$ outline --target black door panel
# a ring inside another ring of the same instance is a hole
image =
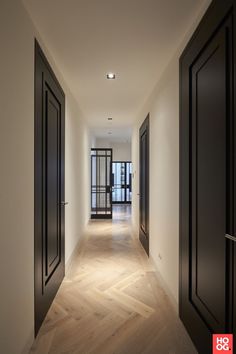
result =
[[[192,88],[191,97],[192,104],[191,115],[191,148],[192,158],[190,164],[191,175],[192,211],[191,216],[192,228],[191,236],[192,241],[191,246],[191,299],[196,308],[206,321],[207,325],[215,332],[221,332],[225,327],[225,290],[226,254],[225,249],[226,217],[226,129],[227,122],[226,115],[226,57],[225,28],[223,27],[212,40],[192,66],[191,75]]]
[[[64,201],[64,144],[65,96],[37,42],[35,45],[35,333],[37,333],[42,322],[61,283],[64,276],[65,267],[64,252],[64,206],[62,202]]]
[[[212,354],[212,333],[233,333],[233,316],[235,309],[233,302],[235,283],[233,268],[235,264],[233,250],[233,242],[225,237],[227,233],[234,234],[234,202],[233,197],[235,189],[234,184],[234,151],[235,141],[233,108],[234,104],[234,87],[235,79],[233,75],[235,44],[235,27],[233,23],[235,16],[235,6],[233,1],[227,0],[223,2],[214,0],[181,57],[180,62],[180,298],[180,316],[200,354]]]
[[[149,253],[149,114],[140,128],[139,133],[140,157],[140,163],[139,167],[140,173],[139,172],[140,184],[140,193],[139,191],[140,203],[139,207],[140,215],[140,224],[139,237],[142,244],[148,255]]]

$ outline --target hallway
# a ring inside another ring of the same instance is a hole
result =
[[[0,354],[143,354],[211,354],[219,342],[227,340],[230,352],[236,345],[236,158],[236,24],[236,0],[107,0],[95,1],[1,0],[1,130],[1,180],[0,257],[1,261]]]
[[[71,264],[64,280],[43,324],[30,353],[45,354],[60,354],[64,353],[73,354],[102,353],[113,354],[139,354],[143,353],[158,354],[192,354],[196,352],[184,328],[157,279],[154,269],[138,241],[133,236],[131,232],[130,206],[122,206],[116,205],[113,209],[114,220],[91,221],[88,226],[86,234]]]

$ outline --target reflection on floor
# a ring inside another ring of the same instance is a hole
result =
[[[120,206],[116,205],[113,210],[114,219],[105,221],[97,220],[91,221],[88,227],[87,234],[73,263],[50,309],[32,349],[32,353],[46,354],[51,353],[60,354],[64,353],[73,354],[139,354],[143,353],[156,354],[193,354],[197,353],[163,290],[158,283],[155,273],[137,239],[132,236],[130,222],[130,206]]]

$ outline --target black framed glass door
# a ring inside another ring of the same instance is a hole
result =
[[[111,182],[112,160],[112,149],[98,148],[92,148],[91,151],[91,219],[102,218],[112,218],[112,197]]]
[[[132,163],[129,161],[115,161],[117,162],[112,162],[112,203],[115,204],[127,204],[131,203],[132,197]]]

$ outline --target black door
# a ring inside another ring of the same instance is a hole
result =
[[[63,92],[44,55],[37,42],[35,44],[35,332],[36,335],[42,322],[61,283],[64,276],[64,203],[64,169],[65,97]]]
[[[142,244],[147,254],[149,255],[149,115],[148,115],[140,128],[139,133],[140,158],[139,174],[140,184],[140,188],[139,192],[140,202],[139,208],[140,216],[140,220],[139,237]]]
[[[233,75],[233,62],[235,37],[233,32],[234,2],[215,0],[211,5],[193,37],[180,59],[180,105],[181,109],[180,118],[180,315],[195,344],[201,354],[207,354],[212,352],[212,333],[232,333],[233,305],[233,253],[234,241],[227,238],[229,234],[234,236],[233,195],[234,191],[233,184],[233,143],[234,139],[233,90],[235,79]]]
[[[91,219],[108,219],[112,218],[112,191],[111,187],[112,171],[112,149],[93,148],[91,151]]]
[[[123,161],[114,161],[116,162],[112,162],[112,203],[115,204],[129,204],[131,203],[132,195],[132,164],[131,162]]]

